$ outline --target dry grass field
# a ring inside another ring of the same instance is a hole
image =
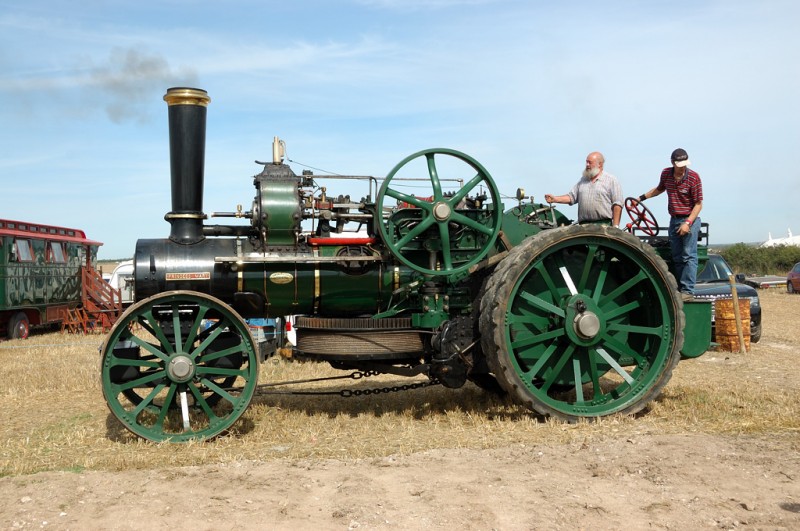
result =
[[[0,399],[0,528],[62,528],[161,529],[177,525],[202,529],[235,528],[337,529],[430,528],[506,529],[645,528],[800,529],[800,326],[800,297],[777,290],[762,293],[764,320],[762,340],[747,354],[712,351],[697,359],[682,361],[662,396],[636,418],[612,418],[572,426],[543,419],[469,385],[456,391],[438,387],[349,398],[271,394],[258,396],[230,434],[210,442],[178,445],[148,443],[130,434],[109,414],[100,390],[98,349],[103,337],[50,333],[0,343],[0,360],[5,376]],[[268,360],[262,367],[260,382],[343,375],[320,364]],[[403,378],[383,376],[366,379],[325,382],[312,386],[323,390],[385,387],[409,382]]]

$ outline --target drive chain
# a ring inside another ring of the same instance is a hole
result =
[[[281,382],[259,385],[256,394],[262,395],[337,395],[345,398],[380,394],[413,390],[440,384],[438,380],[434,379],[430,381],[399,385],[365,389],[345,389],[334,391],[267,391],[265,388],[283,385],[292,385],[337,379],[352,379],[357,380],[363,378],[382,374],[380,371],[357,371],[345,376],[331,377]]]

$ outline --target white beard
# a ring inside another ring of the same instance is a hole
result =
[[[592,167],[594,168],[589,168],[584,170],[582,176],[587,179],[592,179],[596,177],[600,172],[600,169],[597,167]]]

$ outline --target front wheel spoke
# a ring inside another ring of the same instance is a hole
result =
[[[144,409],[148,407],[157,395],[166,387],[166,383],[161,383],[154,388],[141,402],[131,413],[134,418],[138,416]]]
[[[192,345],[196,339],[201,326],[203,320],[208,311],[208,308],[200,304],[199,310],[192,325],[188,334],[186,340],[183,345],[183,352],[190,352]]]
[[[152,354],[152,355],[166,363],[169,360],[170,356],[162,350],[156,345],[154,345],[135,335],[130,337],[130,340],[138,346],[144,349]]]
[[[244,346],[240,343],[230,347],[216,352],[205,354],[196,351],[191,354],[195,359],[195,363],[208,363],[229,355],[243,352]]]
[[[166,379],[165,372],[166,371],[160,370],[137,379],[126,382],[122,384],[115,385],[116,388],[121,391],[144,387],[149,387],[149,384],[156,381]]]
[[[147,320],[152,326],[150,329],[151,333],[157,338],[167,355],[172,355],[174,352],[174,347],[167,337],[162,328],[158,323],[157,319],[153,315],[153,309],[151,308],[143,314]]]
[[[163,424],[169,412],[177,390],[177,384],[171,384],[154,425],[157,429],[163,430]]]
[[[177,302],[173,302],[172,306],[173,322],[174,344],[176,348],[176,352],[183,352],[182,349],[183,344],[181,338],[180,312]]]
[[[154,337],[156,337],[156,333],[154,329],[151,325],[149,320],[147,318],[147,314],[137,315],[137,321],[138,325],[142,327],[145,331]],[[126,333],[127,334],[131,333],[128,330]]]
[[[487,226],[463,214],[456,212],[452,212],[449,221],[469,227],[488,236],[490,236],[493,232],[492,227]]]
[[[204,377],[200,382],[204,385],[210,390],[214,392],[232,404],[235,405],[236,398],[227,391],[212,381]]]
[[[184,431],[190,431],[190,423],[188,401],[187,394],[185,390],[181,390],[179,393],[179,398],[181,414]]]
[[[196,385],[190,384],[188,386],[193,395],[195,399],[196,404],[198,404],[208,418],[209,422],[213,419],[217,419],[218,417],[214,412],[208,402],[206,398],[202,393],[200,389]],[[203,380],[203,384],[207,385],[205,380]]]
[[[237,369],[208,366],[206,367],[196,367],[196,375],[215,377],[214,376],[242,377],[246,377],[247,369]]]
[[[111,355],[111,366],[114,367],[122,366],[129,367],[137,367],[157,369],[163,367],[163,363],[155,361],[144,360],[140,358],[135,359],[121,358]]]
[[[219,335],[223,333],[225,326],[218,326],[212,330],[212,332],[208,334],[206,338],[193,350],[190,356],[192,358],[196,361],[198,357],[202,357],[204,352],[214,340],[216,340]],[[221,325],[222,321],[218,322]]]

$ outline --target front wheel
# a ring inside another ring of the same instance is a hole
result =
[[[101,373],[103,394],[111,412],[127,429],[139,436],[156,442],[167,441],[177,442],[213,438],[228,429],[242,414],[249,404],[257,386],[258,360],[254,342],[247,326],[238,314],[224,302],[205,294],[189,291],[173,291],[162,293],[139,302],[129,308],[115,324],[102,347]]]
[[[630,234],[610,227],[575,225],[541,232],[513,249],[492,274],[481,307],[481,342],[488,362],[499,383],[511,396],[536,412],[570,421],[613,414],[634,414],[659,395],[679,360],[683,339],[684,314],[676,283],[663,260],[648,246]]]

